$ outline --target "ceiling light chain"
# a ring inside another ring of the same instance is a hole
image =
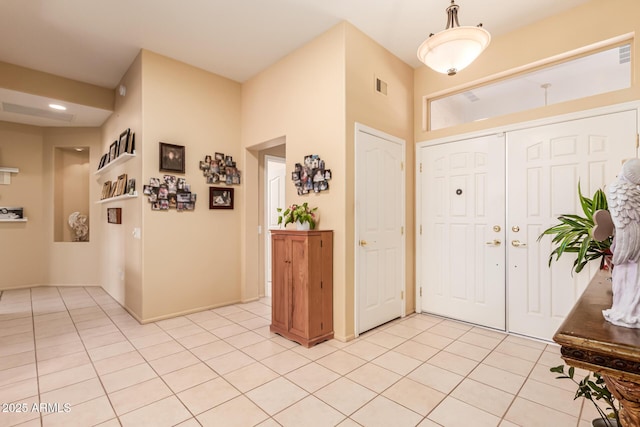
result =
[[[417,53],[419,59],[428,66],[438,72],[453,75],[473,62],[488,45],[491,38],[490,33],[483,28],[481,22],[477,27],[459,26],[458,13],[459,6],[455,4],[455,0],[451,0],[450,6],[446,8],[447,16],[447,24],[446,29],[436,34],[431,33],[428,39],[421,44]]]

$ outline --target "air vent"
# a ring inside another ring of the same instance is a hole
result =
[[[631,54],[630,45],[626,45],[619,47],[619,64],[622,64],[629,63],[631,58]]]
[[[475,102],[479,100],[479,98],[471,91],[467,91],[462,94],[471,102]]]
[[[384,94],[382,95],[387,95],[387,83],[378,78],[376,78],[376,85],[375,90],[379,93]]]
[[[29,107],[15,104],[3,102],[2,105],[2,110],[6,112],[26,115],[50,119],[59,121],[70,122],[75,118],[73,114]]]

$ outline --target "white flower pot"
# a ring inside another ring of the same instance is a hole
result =
[[[310,225],[308,222],[302,223],[300,221],[296,221],[296,229],[299,231],[306,231],[310,230]]]

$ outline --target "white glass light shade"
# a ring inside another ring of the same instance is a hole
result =
[[[462,26],[447,29],[439,32],[430,37],[422,43],[418,49],[417,53],[418,59],[434,70],[444,74],[453,75],[471,64],[489,44],[491,37],[488,31],[480,27]]]

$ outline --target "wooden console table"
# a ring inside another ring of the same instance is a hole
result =
[[[611,307],[612,297],[610,274],[605,271],[600,271],[594,277],[586,289],[552,339],[560,345],[562,357],[568,365],[588,370],[602,375],[610,392],[621,402],[620,416],[622,427],[640,426],[640,329],[625,328],[611,324],[604,319],[601,311]]]

